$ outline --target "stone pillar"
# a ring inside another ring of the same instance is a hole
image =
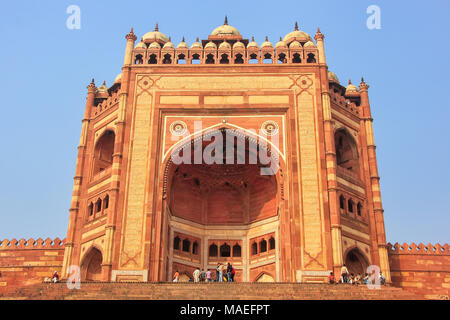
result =
[[[77,161],[74,180],[74,184],[71,202],[70,213],[67,237],[66,236],[64,259],[61,273],[63,278],[68,277],[67,269],[72,262],[72,256],[74,244],[74,236],[77,223],[76,224],[79,214],[79,199],[81,191],[82,177],[82,173],[84,165],[88,130],[91,112],[94,105],[95,96],[97,89],[92,78],[92,82],[87,86],[88,92],[84,116],[82,120],[82,128],[78,150]]]
[[[317,43],[317,47],[319,52],[319,63],[322,64],[326,64],[326,60],[324,46],[324,41],[323,43],[324,36],[320,31],[319,27],[315,36],[315,39]]]
[[[331,110],[331,106],[328,79],[328,70],[326,63],[323,40],[324,36],[318,28],[315,38],[317,42],[317,46],[319,51],[319,59],[322,83],[322,92],[321,90],[324,124],[325,155],[328,187],[328,199],[330,216],[332,251],[333,269],[334,274],[337,276],[343,263],[343,257],[340,220],[340,215],[337,192],[337,166],[334,139],[334,131]]]
[[[368,94],[368,87],[363,78],[360,85],[361,101],[361,106],[363,113],[364,124],[366,131],[367,150],[369,166],[370,182],[373,204],[373,212],[374,216],[379,258],[380,260],[380,266],[381,270],[385,276],[388,283],[391,282],[390,272],[385,234],[384,215],[384,211],[382,205],[378,171],[376,155],[376,146],[374,141],[373,126],[373,120],[371,116],[370,106]]]
[[[137,38],[133,32],[133,28],[132,27],[130,33],[126,35],[127,42],[126,47],[124,59],[124,65],[131,65],[132,63],[133,57],[132,55],[134,47],[134,44]]]

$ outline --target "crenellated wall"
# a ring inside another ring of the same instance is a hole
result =
[[[397,243],[393,245],[388,243],[388,251],[392,282],[394,286],[398,286],[423,296],[429,299],[449,299],[450,291],[450,246],[447,244],[425,245],[421,243],[418,245],[414,243],[410,244],[405,243],[401,245]]]
[[[31,238],[27,240],[23,239],[18,240],[14,239],[10,240],[3,240],[0,244],[0,293],[5,292],[10,292],[19,287],[42,282],[45,277],[51,277],[55,269],[60,275],[64,253],[64,244],[65,240],[61,240],[58,238],[52,239],[48,238],[44,240],[40,238],[36,240]]]

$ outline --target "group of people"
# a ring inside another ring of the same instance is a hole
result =
[[[201,270],[197,267],[193,273],[193,281],[191,277],[189,281],[198,282],[234,282],[235,270],[233,266],[228,261],[227,265],[220,263],[218,263],[215,269],[216,273],[215,279],[213,279],[213,272],[210,270]],[[177,269],[173,277],[173,282],[179,282],[180,274]]]
[[[363,276],[360,274],[349,273],[349,272],[345,264],[341,267],[341,275],[339,280],[337,280],[333,272],[330,272],[329,279],[329,284],[339,284],[337,283],[346,284],[351,284],[355,285],[364,284],[379,284],[384,285],[386,284],[386,280],[384,276],[380,270],[377,281],[374,281],[373,277],[372,277],[367,273]]]

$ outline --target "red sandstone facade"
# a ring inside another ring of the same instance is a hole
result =
[[[314,39],[296,27],[274,46],[267,40],[259,46],[255,41],[246,39],[226,21],[205,40],[197,41],[189,47],[183,40],[177,47],[157,29],[144,35],[138,45],[133,30],[126,36],[127,42],[122,70],[112,86],[89,84],[78,155],[68,231],[61,273],[66,277],[69,265],[81,266],[81,280],[124,281],[169,281],[176,269],[186,281],[195,268],[214,269],[218,262],[230,262],[236,268],[236,281],[325,282],[330,271],[338,275],[344,262],[351,272],[364,273],[368,265],[378,265],[389,281],[402,286],[417,288],[417,279],[433,279],[433,285],[424,289],[448,296],[449,266],[447,244],[425,257],[429,264],[440,264],[438,276],[431,271],[426,277],[407,278],[419,271],[417,257],[393,250],[386,243],[383,214],[367,84],[342,86],[334,73],[328,71],[322,33],[318,30]],[[228,157],[234,164],[187,163],[175,164],[171,154],[184,155],[190,149],[192,160],[199,150],[203,155],[222,134],[224,138],[228,129],[234,131],[246,150],[245,163],[237,163],[237,141]],[[254,145],[267,151],[270,165],[257,158],[256,163],[248,163]],[[276,162],[278,166],[271,175],[260,175],[261,168],[266,168]],[[408,261],[408,275],[402,272],[404,261]],[[0,269],[4,262],[0,256]]]

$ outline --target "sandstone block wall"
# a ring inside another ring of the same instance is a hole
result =
[[[10,240],[3,240],[0,244],[0,293],[5,292],[9,292],[23,286],[42,282],[45,277],[51,277],[55,269],[60,275],[64,254],[64,241],[57,238],[53,240],[49,238],[43,240],[40,238],[36,240],[32,239],[27,240],[23,239],[17,241],[16,239]]]
[[[430,299],[449,299],[450,291],[450,247],[448,244],[442,245],[420,244],[418,245],[414,243],[401,245],[397,243],[394,245],[388,244],[389,259],[391,274],[393,285],[398,286]]]

